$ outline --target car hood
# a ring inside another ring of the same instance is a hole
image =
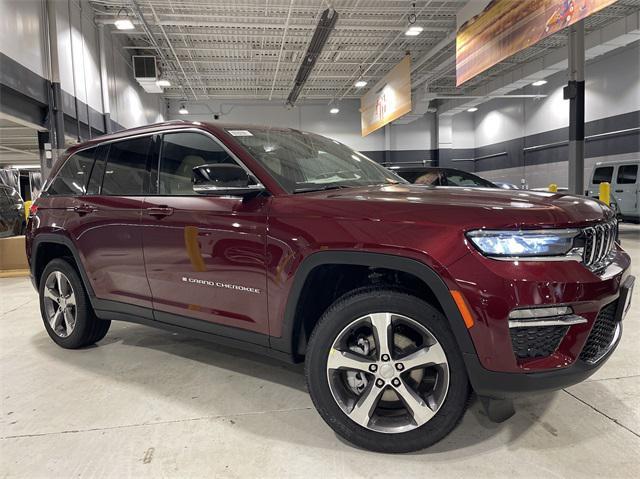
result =
[[[438,187],[413,185],[392,185],[388,186],[372,186],[315,192],[307,195],[314,198],[342,202],[363,202],[355,208],[360,214],[369,216],[374,212],[375,216],[389,220],[412,221],[421,219],[445,223],[462,221],[466,224],[475,224],[480,227],[505,226],[514,227],[553,227],[574,225],[579,226],[615,217],[613,212],[601,202],[588,198],[558,193],[536,192],[525,190],[507,190],[496,188]],[[349,211],[345,204],[343,211]]]

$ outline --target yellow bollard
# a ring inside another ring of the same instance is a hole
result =
[[[553,183],[549,185],[548,190],[550,192],[552,192],[557,193],[558,189],[558,188],[557,184]]]
[[[610,183],[608,182],[601,182],[599,186],[599,197],[600,201],[604,202],[607,206],[610,206]]]
[[[30,201],[25,201],[24,204],[24,210],[25,218],[28,219],[29,215],[30,208],[32,203],[34,202]]]

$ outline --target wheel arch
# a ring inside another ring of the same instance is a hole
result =
[[[66,236],[58,234],[47,233],[43,233],[38,235],[34,238],[31,250],[30,266],[35,286],[39,287],[40,276],[46,265],[53,259],[63,257],[69,257],[73,258],[75,267],[79,274],[91,301],[94,297],[94,293],[80,257],[72,240]],[[54,247],[52,254],[48,254],[46,247],[48,245],[53,245]]]
[[[359,266],[369,268],[376,268],[405,273],[418,279],[433,295],[438,304],[434,305],[442,310],[456,339],[461,352],[476,354],[473,344],[462,317],[451,295],[448,287],[442,279],[433,269],[418,261],[404,257],[380,253],[345,251],[320,251],[312,254],[305,258],[296,271],[285,307],[281,337],[270,337],[272,348],[290,355],[295,360],[300,360],[306,346],[305,335],[303,329],[304,319],[300,313],[300,304],[304,299],[304,294],[308,286],[308,282],[317,268],[325,266]]]

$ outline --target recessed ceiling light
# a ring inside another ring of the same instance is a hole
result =
[[[182,115],[186,115],[190,112],[186,109],[185,105],[182,105],[178,112],[178,113]]]
[[[171,85],[170,81],[169,81],[165,79],[161,79],[156,82],[159,87],[170,87]]]
[[[546,84],[548,82],[545,80],[539,80],[532,83],[532,86],[541,86]]]
[[[353,85],[357,88],[361,88],[367,85],[367,82],[363,80],[359,80]]]
[[[339,108],[335,107],[331,108],[329,112],[332,114],[336,114],[340,112]]]
[[[131,30],[135,28],[134,25],[131,20],[127,19],[119,19],[114,22],[114,23],[117,29],[120,30]]]
[[[474,112],[478,111],[478,108],[476,107],[472,107],[467,110],[469,112]]]
[[[412,25],[406,30],[405,35],[408,36],[416,36],[420,34],[423,30],[423,27]]]

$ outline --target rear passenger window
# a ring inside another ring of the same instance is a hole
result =
[[[609,166],[610,167],[599,167],[595,169],[593,177],[593,184],[599,184],[603,182],[611,182],[613,173],[613,167]]]
[[[619,167],[617,177],[617,184],[632,184],[636,183],[638,169],[638,165],[623,165]]]
[[[101,192],[102,195],[129,196],[138,196],[146,193],[148,179],[147,164],[147,158],[152,142],[152,136],[148,136],[115,142],[110,144],[103,180]]]
[[[52,182],[47,191],[48,195],[82,195],[86,193],[86,187],[93,165],[96,148],[89,148],[76,153],[69,157]]]
[[[95,157],[95,161],[89,180],[86,191],[86,195],[96,195],[100,194],[100,191],[104,174],[106,156],[109,150],[109,145],[98,147]]]
[[[207,164],[238,164],[216,141],[209,137],[198,133],[184,133],[164,134],[161,155],[159,177],[159,195],[196,195],[192,186],[192,172],[195,167]]]

